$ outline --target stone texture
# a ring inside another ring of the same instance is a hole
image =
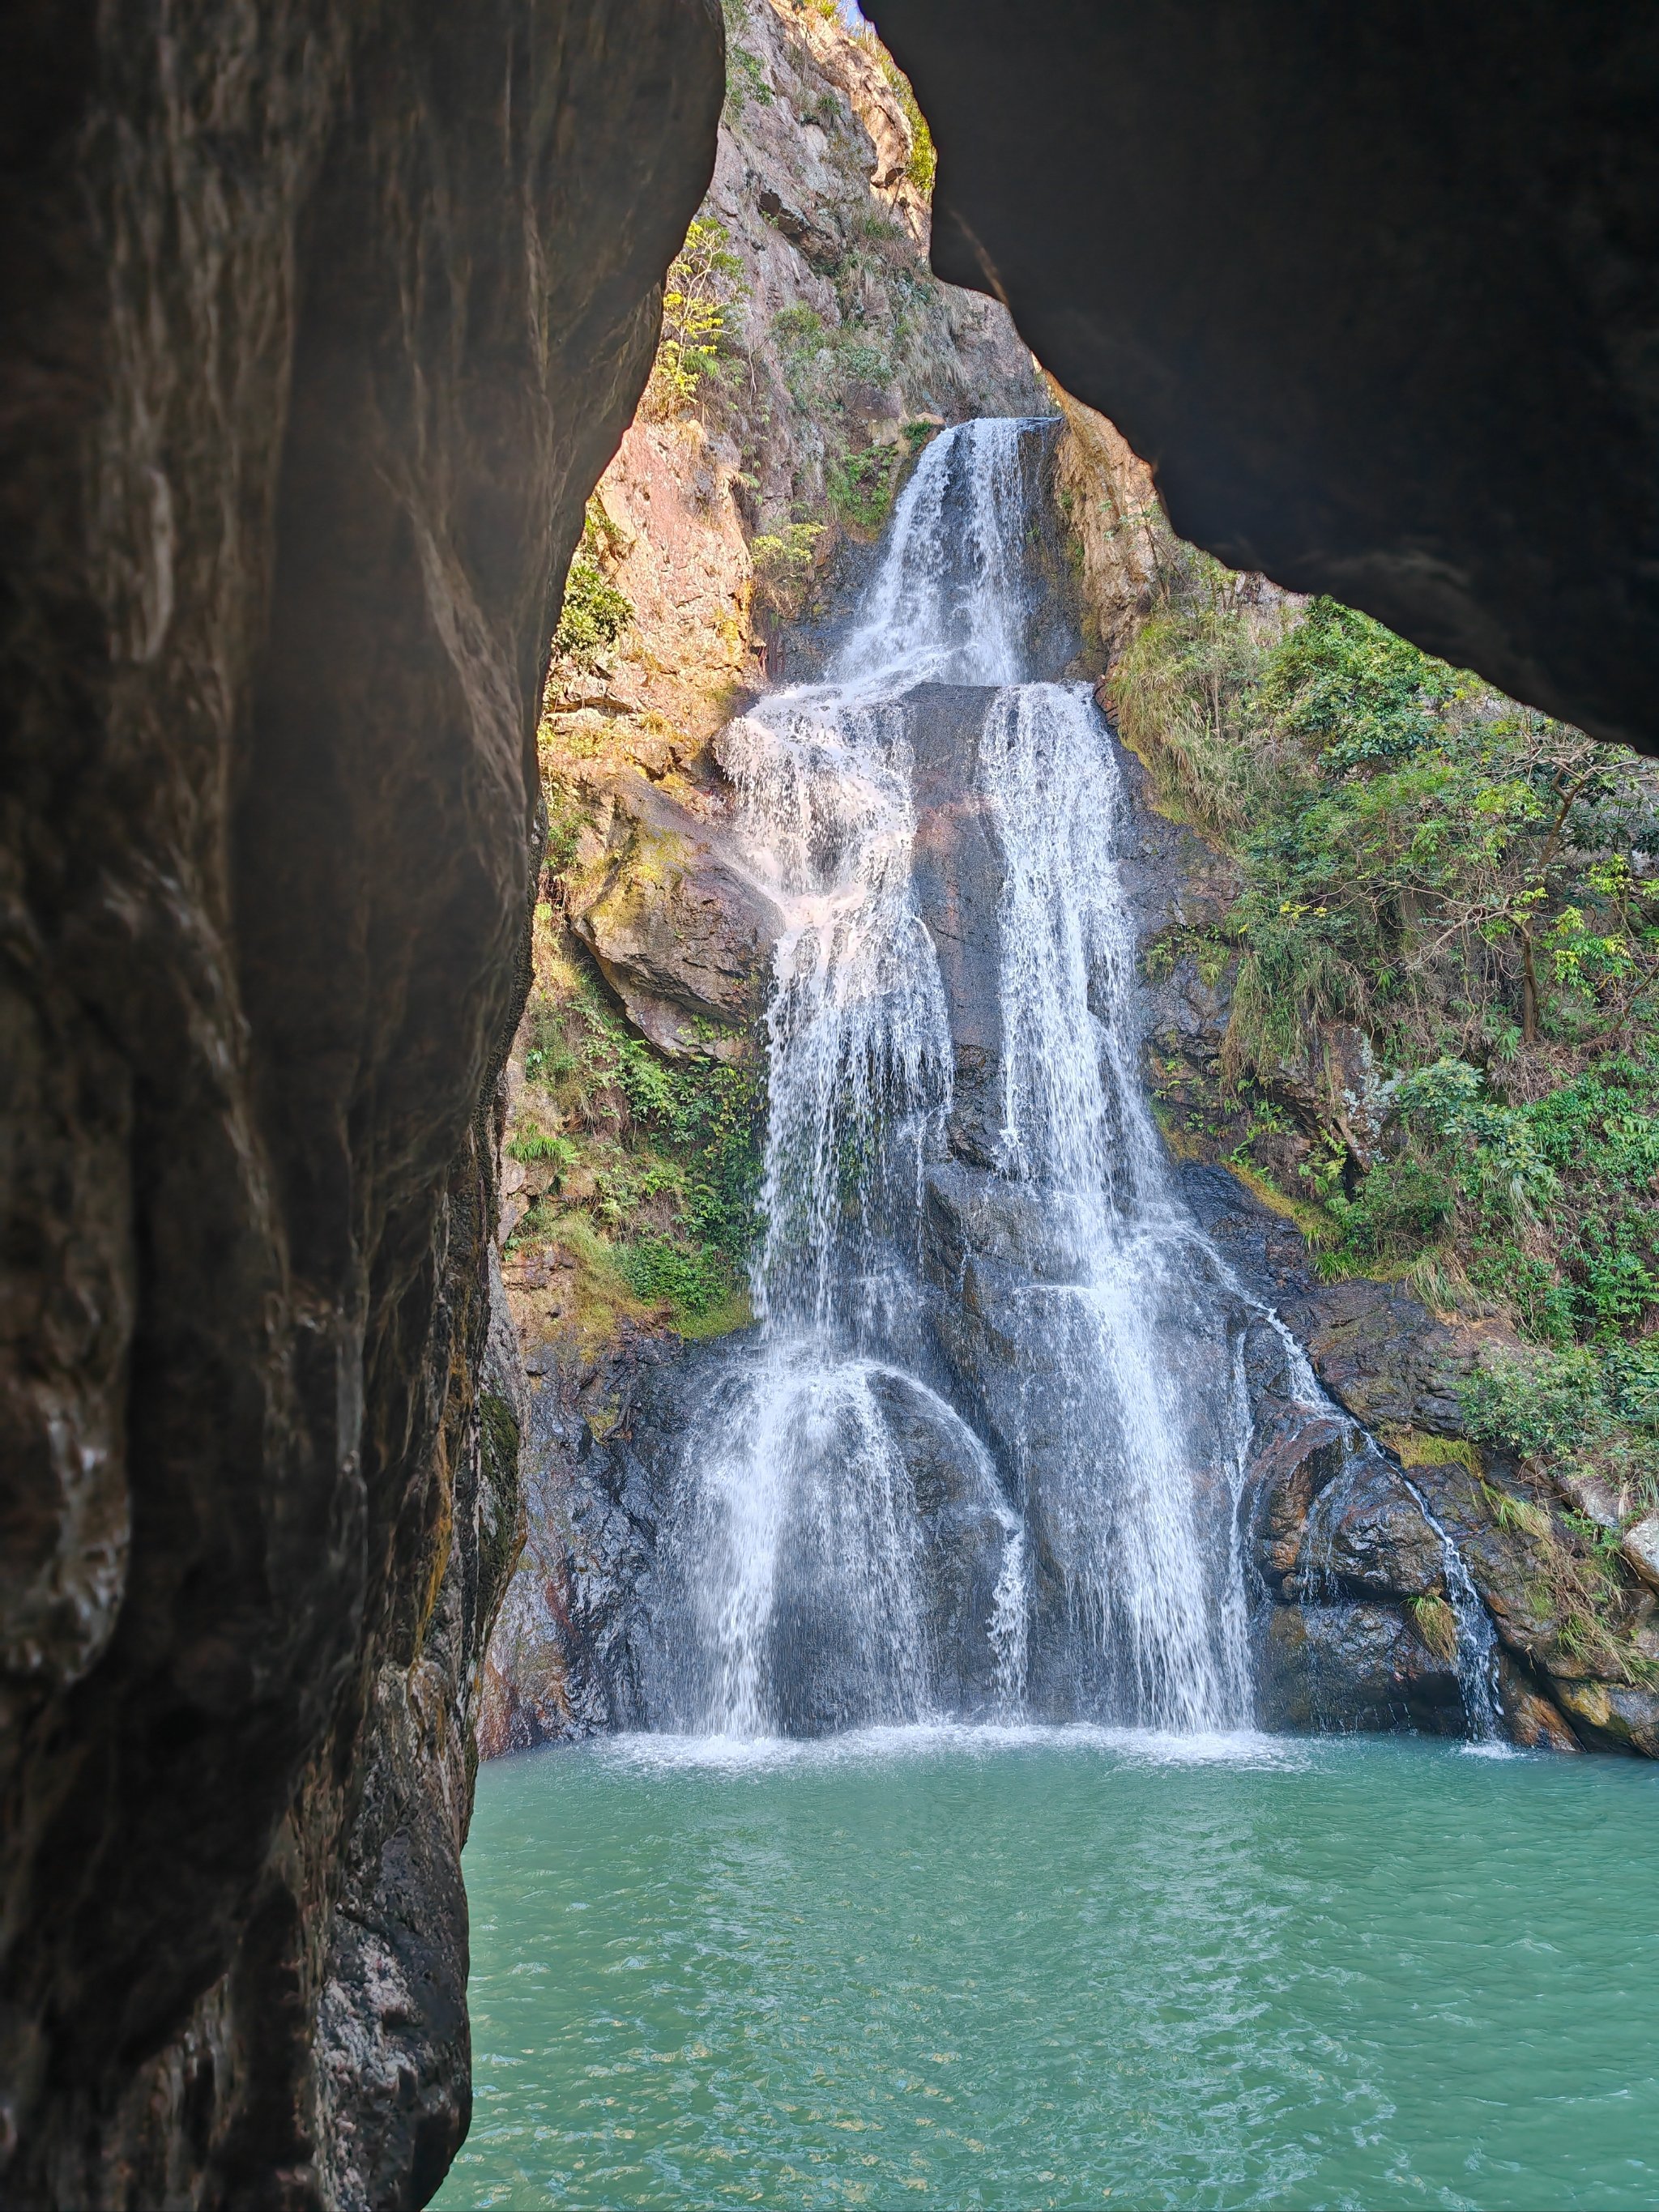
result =
[[[1003,1565],[1011,1516],[991,1461],[964,1425],[894,1372],[878,1383],[875,1391],[910,1480],[923,1540],[919,1571],[926,1606],[925,1622],[935,1697],[946,1711],[968,1717],[994,1709],[996,1692],[994,1654],[984,1628],[993,1615],[995,1588]]]
[[[1267,1725],[1300,1730],[1370,1731],[1409,1727],[1436,1734],[1462,1735],[1463,1708],[1455,1667],[1429,1650],[1396,1607],[1376,1603],[1325,1606],[1275,1606],[1269,1617],[1258,1690]]]
[[[1650,1589],[1659,1591],[1659,1513],[1648,1513],[1623,1531],[1621,1550],[1627,1563]]]
[[[729,836],[631,770],[622,769],[605,780],[609,838],[604,856],[571,911],[574,926],[642,1035],[671,1057],[700,1052],[725,1058],[739,1055],[763,1010],[775,946],[785,927],[781,911],[754,880]]]
[[[1650,1758],[1659,1758],[1659,1691],[1623,1684],[1588,1680],[1557,1683],[1555,1696],[1591,1743],[1601,1748],[1633,1752]]]
[[[1572,1755],[1583,1749],[1559,1709],[1532,1678],[1506,1654],[1501,1654],[1498,1663],[1498,1703],[1514,1741],[1522,1748],[1551,1750]]]
[[[292,0],[251,13],[198,1],[170,14],[25,15],[9,33],[0,425],[7,726],[0,1052],[7,1300],[0,1322],[4,1987],[0,2029],[9,2202],[405,2205],[434,2187],[466,2123],[465,1933],[456,1863],[470,1805],[469,1735],[482,1643],[514,1547],[517,1413],[489,1356],[498,1075],[519,1007],[538,813],[532,738],[560,569],[650,362],[659,278],[707,179],[720,88],[719,12],[702,0],[493,0],[465,13]]]
[[[1340,1473],[1346,1439],[1345,1425],[1334,1419],[1297,1419],[1293,1417],[1279,1432],[1261,1442],[1252,1457],[1251,1477],[1256,1497],[1253,1521],[1256,1569],[1276,1595],[1283,1595],[1286,1580],[1297,1573],[1312,1501]]]
[[[1324,1570],[1346,1590],[1357,1596],[1398,1597],[1441,1595],[1445,1588],[1443,1547],[1402,1475],[1380,1460],[1365,1467],[1334,1510],[1323,1559]]]
[[[933,258],[941,275],[1006,299],[1024,336],[1067,390],[1106,413],[1154,468],[1175,528],[1239,570],[1260,570],[1295,591],[1327,591],[1518,697],[1607,738],[1659,744],[1659,581],[1650,561],[1659,401],[1648,365],[1659,319],[1659,183],[1651,122],[1659,93],[1659,21],[1638,0],[1613,0],[1588,37],[1579,12],[1536,0],[1513,10],[1461,0],[1426,14],[1401,0],[1338,15],[1182,0],[1153,9],[1006,8],[1000,0],[886,0],[880,27],[915,85],[939,149]]]
[[[1285,1304],[1282,1316],[1305,1346],[1320,1380],[1361,1420],[1407,1425],[1455,1435],[1462,1432],[1460,1390],[1478,1363],[1485,1338],[1472,1327],[1439,1322],[1419,1301],[1390,1285],[1360,1278],[1323,1286]]]

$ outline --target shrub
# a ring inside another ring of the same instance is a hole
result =
[[[719,221],[700,216],[690,223],[684,242],[668,270],[665,283],[662,332],[641,411],[648,417],[663,421],[686,413],[697,399],[706,381],[719,373],[730,343],[728,313],[735,299],[741,262],[727,244],[729,234]]]
[[[1339,1229],[1343,1257],[1390,1259],[1411,1254],[1443,1229],[1453,1215],[1456,1197],[1448,1176],[1409,1158],[1377,1162],[1360,1182],[1357,1193],[1351,1198],[1334,1189],[1325,1200]]]
[[[845,521],[861,530],[873,532],[884,522],[892,503],[896,471],[896,455],[893,448],[877,448],[830,462],[825,474],[832,505]]]
[[[817,542],[823,536],[824,525],[792,520],[775,532],[758,534],[750,544],[757,590],[768,604],[787,621],[799,617],[814,561]]]
[[[568,576],[562,607],[553,641],[554,658],[573,668],[590,672],[595,668],[634,618],[633,603],[608,580],[586,544],[573,559]]]

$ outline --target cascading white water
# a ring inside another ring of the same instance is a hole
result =
[[[1252,1431],[1243,1332],[1260,1313],[1174,1195],[1140,1080],[1133,927],[1121,874],[1121,778],[1108,731],[1084,686],[1033,679],[1030,470],[1044,425],[988,420],[949,431],[927,448],[901,500],[879,564],[824,681],[769,696],[722,736],[749,864],[786,916],[768,1019],[769,1109],[763,1174],[764,1232],[750,1272],[760,1341],[722,1377],[687,1440],[658,1550],[648,1708],[654,1725],[749,1737],[917,1719],[938,1710],[1082,1714],[1190,1732],[1246,1726],[1252,1712],[1240,1509]],[[994,1006],[1000,1126],[953,1159],[951,1007],[918,892],[913,745],[929,699],[957,716],[963,757],[951,760],[949,809],[981,823],[999,859]],[[949,1212],[966,1176],[989,1228],[947,1295],[924,1259],[932,1205]],[[951,1352],[945,1298],[993,1332],[998,1406]],[[1287,1337],[1294,1398],[1326,1407],[1304,1358]],[[1024,1237],[1020,1267],[997,1277],[1001,1246]]]
[[[1000,668],[1010,652],[976,616],[1006,603],[995,515],[973,526],[978,589],[946,555],[946,503],[978,515],[986,481],[945,438],[927,451],[902,498],[863,623],[844,645],[830,681],[768,698],[724,734],[721,757],[738,791],[740,830],[756,871],[786,915],[769,1014],[769,1115],[762,1198],[765,1227],[751,1275],[762,1352],[711,1429],[690,1439],[666,1548],[674,1577],[691,1595],[696,1650],[668,1696],[684,1721],[744,1736],[779,1725],[778,1676],[835,1662],[824,1717],[853,1720],[915,1718],[927,1699],[914,1567],[920,1539],[905,1472],[874,1388],[878,1370],[914,1337],[914,1225],[926,1132],[949,1103],[951,1045],[938,968],[910,883],[914,823],[902,716],[890,702],[939,667]],[[954,1412],[918,1382],[915,1392],[953,1422]]]
[[[1051,1328],[1066,1340],[1073,1388],[1064,1440],[1046,1438],[1050,1542],[1102,1649],[1124,1642],[1133,1668],[1135,1717],[1177,1729],[1243,1724],[1249,1716],[1243,1609],[1229,1607],[1231,1491],[1220,1527],[1204,1530],[1191,1456],[1193,1416],[1203,1398],[1217,1400],[1218,1457],[1242,1467],[1249,1422],[1224,1433],[1236,1407],[1230,1373],[1202,1379],[1171,1358],[1208,1272],[1188,1218],[1173,1202],[1136,1065],[1133,942],[1116,860],[1121,780],[1099,717],[1082,688],[1042,683],[1000,691],[986,719],[979,763],[1007,859],[1001,920],[1004,1127],[1007,1172],[1036,1185],[1076,1255],[1077,1280],[1043,1288]]]

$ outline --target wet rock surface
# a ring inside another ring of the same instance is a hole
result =
[[[1428,1648],[1399,1607],[1374,1602],[1330,1605],[1296,1604],[1275,1607],[1268,1616],[1262,1648],[1260,1694],[1268,1725],[1292,1730],[1332,1732],[1417,1729],[1425,1733],[1461,1736],[1466,1732],[1466,1715],[1455,1663]]]
[[[4,1973],[0,2193],[15,2203],[413,2204],[434,2189],[467,2123],[466,1936],[457,1863],[470,1812],[473,1698],[489,1624],[516,1547],[518,1407],[491,1343],[498,1079],[517,1015],[538,834],[533,729],[561,569],[652,359],[659,279],[707,179],[721,88],[719,11],[690,0],[633,7],[497,0],[471,11],[312,5],[105,15],[22,41],[14,79],[4,255],[17,289],[0,351],[7,718],[3,1133],[8,1310],[0,1340]]]
[[[1462,1433],[1460,1391],[1482,1348],[1480,1331],[1441,1322],[1395,1285],[1318,1281],[1300,1233],[1219,1167],[1176,1162],[1176,1188],[1210,1242],[1190,1248],[1217,1331],[1165,1316],[1165,1354],[1199,1377],[1231,1363],[1249,1410],[1237,1501],[1200,1483],[1201,1510],[1237,1513],[1243,1527],[1260,1717],[1270,1727],[1464,1730],[1474,1717],[1460,1671],[1460,1598],[1447,1583],[1449,1539],[1501,1647],[1478,1671],[1498,1724],[1528,1743],[1642,1747],[1651,1725],[1647,1692],[1601,1680],[1564,1644],[1560,1612],[1540,1596],[1553,1559],[1547,1541],[1501,1522],[1490,1485],[1514,1475],[1480,1462]],[[1078,1680],[1072,1613],[1079,1600],[1061,1565],[1078,1538],[1064,1491],[1049,1497],[1022,1471],[1076,1457],[1077,1297],[1089,1262],[1064,1208],[1006,1173],[1000,971],[1005,870],[994,811],[978,793],[984,692],[927,685],[911,704],[918,900],[937,949],[957,1066],[952,1110],[923,1170],[920,1251],[934,1384],[989,1448],[981,1458],[921,1402],[887,1408],[916,1506],[934,1677],[947,1710],[991,1710],[997,1684],[987,1632],[1014,1499],[1019,1498],[1031,1542],[1028,1708],[1063,1716],[1112,1685]],[[652,1704],[643,1680],[674,1578],[656,1543],[682,1451],[745,1351],[739,1344],[651,1358],[620,1390],[615,1430],[572,1429],[562,1525],[538,1618],[559,1685],[520,1705],[490,1747],[640,1719]],[[1226,884],[1198,842],[1146,809],[1132,763],[1119,757],[1131,803],[1120,837],[1139,942],[1214,908]],[[834,1621],[803,1588],[780,1609],[778,1675],[793,1684],[786,1723],[806,1734],[837,1725]],[[1191,1463],[1220,1470],[1230,1449],[1220,1433],[1192,1434]],[[1143,1001],[1149,1036],[1169,1017],[1167,977]],[[1314,1406],[1292,1339],[1330,1398]]]

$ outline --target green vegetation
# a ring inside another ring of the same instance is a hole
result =
[[[602,563],[611,549],[614,532],[596,495],[588,501],[582,539],[569,567],[560,617],[554,635],[552,649],[555,662],[569,670],[592,672],[634,619],[634,606],[627,596],[610,582]]]
[[[1455,1664],[1459,1652],[1459,1637],[1455,1615],[1449,1603],[1443,1597],[1431,1595],[1409,1597],[1406,1601],[1413,1626],[1425,1647],[1445,1664]]]
[[[772,105],[775,96],[760,58],[747,47],[728,41],[726,55],[727,70],[725,113],[726,121],[735,121],[750,98],[763,106]]]
[[[824,525],[805,521],[793,521],[780,525],[776,531],[758,534],[750,542],[757,592],[772,609],[786,621],[799,617],[814,564],[817,542],[823,535]]]
[[[1659,779],[1648,763],[1520,706],[1329,599],[1290,608],[1176,539],[1158,524],[1154,609],[1113,672],[1111,694],[1122,734],[1147,763],[1164,805],[1231,854],[1241,886],[1229,916],[1206,939],[1155,947],[1164,961],[1193,957],[1213,981],[1222,957],[1235,965],[1220,1096],[1210,1114],[1243,1127],[1231,1160],[1258,1180],[1302,1187],[1327,1273],[1401,1273],[1434,1304],[1510,1317],[1530,1350],[1475,1382],[1468,1402],[1476,1434],[1596,1468],[1630,1497],[1652,1498],[1659,1474]],[[1354,1032],[1370,1055],[1368,1139],[1356,1137]]]
[[[713,218],[699,216],[691,222],[684,244],[667,272],[664,294],[662,331],[641,412],[647,419],[666,420],[688,413],[708,382],[720,380],[730,366],[732,347],[728,313],[737,297],[741,261],[730,249],[726,228]]]
[[[687,1335],[702,1335],[747,1319],[744,1267],[756,1231],[764,1104],[763,1081],[752,1065],[699,1057],[668,1060],[629,1027],[592,969],[574,952],[538,945],[538,983],[526,1034],[525,1088],[508,1154],[531,1169],[526,1182],[537,1194],[508,1246],[557,1244],[576,1262],[579,1301],[600,1306],[602,1321],[623,1310],[665,1322]]]
[[[916,100],[910,82],[884,49],[879,49],[878,57],[883,73],[897,98],[911,131],[912,145],[907,166],[907,176],[923,192],[931,196],[937,172],[937,155],[929,127]]]
[[[830,501],[843,521],[863,532],[872,533],[879,530],[890,514],[894,498],[902,448],[890,446],[848,454],[830,463],[825,472]]]

